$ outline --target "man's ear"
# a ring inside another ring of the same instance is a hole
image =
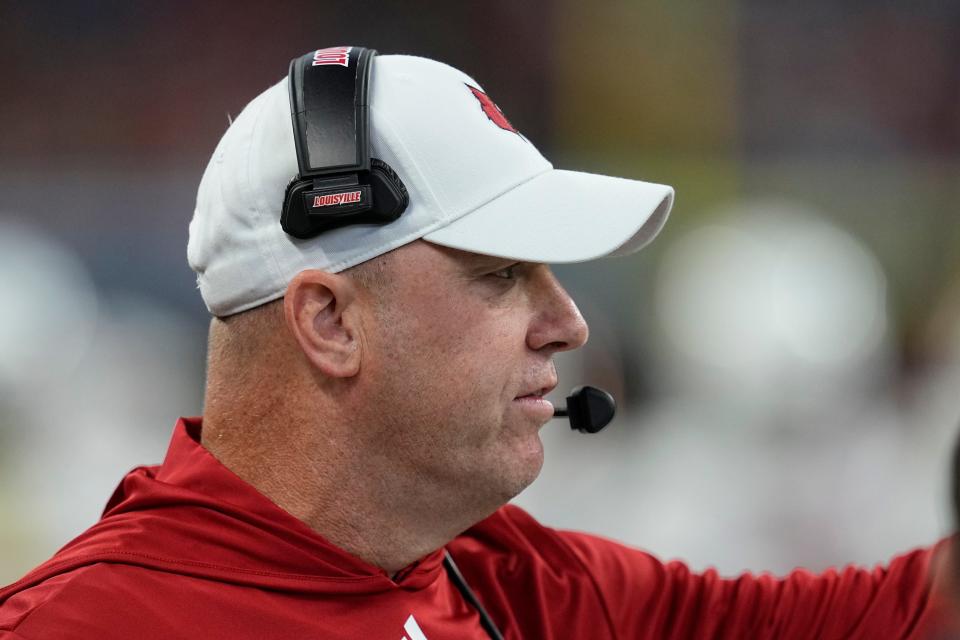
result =
[[[306,357],[321,373],[332,378],[345,378],[354,376],[359,372],[361,355],[360,325],[355,307],[351,307],[356,298],[356,287],[349,277],[318,270],[306,270],[297,274],[288,285],[284,299],[284,312],[286,324]]]

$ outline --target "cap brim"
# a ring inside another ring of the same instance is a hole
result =
[[[664,225],[672,205],[674,191],[669,186],[594,174],[550,169],[521,184],[447,225],[425,235],[423,239],[436,244],[477,253],[531,262],[554,263],[582,262],[609,255],[624,255],[639,250],[653,239]]]

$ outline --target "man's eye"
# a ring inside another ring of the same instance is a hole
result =
[[[515,271],[519,266],[518,264],[514,264],[489,274],[495,277],[503,279],[514,279],[516,276]]]

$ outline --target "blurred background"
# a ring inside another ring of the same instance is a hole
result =
[[[572,434],[558,420],[544,429],[548,458],[541,478],[516,500],[548,524],[600,533],[704,569],[715,565],[723,574],[886,561],[893,553],[932,543],[951,529],[946,500],[949,456],[960,416],[960,1],[673,2],[344,2],[0,2],[0,306],[0,585],[13,581],[95,521],[117,481],[133,466],[161,461],[176,417],[201,413],[207,316],[184,255],[198,180],[219,137],[248,100],[284,75],[290,58],[319,47],[350,43],[437,58],[467,71],[556,166],[669,183],[678,191],[672,218],[661,238],[639,256],[556,269],[592,326],[590,344],[560,362],[562,390],[587,381],[614,391],[621,405],[618,421],[597,437]]]

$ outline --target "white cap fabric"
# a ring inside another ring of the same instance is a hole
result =
[[[279,225],[287,185],[299,174],[286,78],[256,97],[235,119],[219,143],[200,182],[194,215],[189,227],[188,260],[210,313],[226,317],[282,297],[291,278],[306,268],[338,272],[420,238],[439,245],[523,261],[553,263],[577,262],[636,251],[653,239],[663,225],[673,202],[673,189],[669,186],[585,173],[556,170],[527,139],[515,131],[480,90],[480,85],[457,69],[433,60],[409,56],[386,55],[374,57],[369,94],[371,154],[391,166],[409,190],[409,205],[397,221],[384,225],[354,225],[333,230],[304,241],[288,236]]]

